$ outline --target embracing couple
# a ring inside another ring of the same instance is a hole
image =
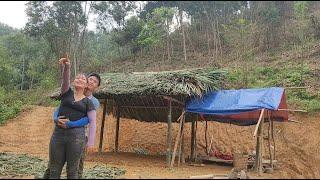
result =
[[[44,175],[44,179],[59,179],[65,162],[67,163],[66,170],[67,168],[67,179],[77,179],[82,178],[84,158],[86,153],[90,153],[93,152],[94,146],[96,127],[96,111],[100,105],[98,100],[91,94],[99,88],[101,79],[99,75],[95,73],[92,73],[87,76],[83,74],[78,74],[75,78],[72,84],[74,89],[71,89],[70,85],[70,67],[71,65],[68,56],[60,59],[59,64],[61,65],[63,78],[61,86],[61,90],[60,94],[61,100],[60,106],[55,111],[53,117],[55,125],[55,128],[52,135],[49,146],[49,160],[48,167]],[[89,123],[89,131],[87,134],[86,128]]]

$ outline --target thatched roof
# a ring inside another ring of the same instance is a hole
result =
[[[164,96],[173,97],[183,103],[189,98],[195,96],[202,96],[205,92],[222,88],[226,72],[210,68],[205,69],[199,69],[174,71],[152,72],[117,73],[105,73],[101,74],[101,86],[94,96],[100,99],[106,99],[108,105],[107,112],[110,113],[113,111],[113,106],[117,105],[121,106],[121,117],[130,118],[145,121],[166,121],[167,117],[168,101],[162,97]],[[184,105],[179,103],[173,102],[173,119],[179,116]],[[55,93],[50,97],[58,97],[58,88]]]

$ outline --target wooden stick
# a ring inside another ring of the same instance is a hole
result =
[[[271,117],[270,113],[272,112],[268,111],[268,119],[269,123],[268,130],[268,143],[269,149],[270,161],[270,165],[273,170],[273,161],[271,160],[273,160],[272,156],[271,147],[270,137],[271,139],[270,135],[271,127]]]
[[[174,98],[167,96],[162,96],[164,99],[175,102],[183,106],[186,105],[184,103]]]
[[[285,111],[298,112],[303,112],[307,113],[307,111],[305,110],[299,110],[285,109],[276,109],[279,111]]]
[[[253,137],[256,137],[257,132],[259,127],[262,120],[262,119],[265,109],[262,109],[260,115],[258,122],[255,129]]]
[[[302,124],[302,122],[294,120],[289,119],[288,121],[291,122],[299,123]]]
[[[260,139],[259,144],[260,148],[259,155],[259,175],[262,175],[263,171],[263,159],[262,161],[263,157],[263,129],[264,121],[261,123],[260,124],[259,135],[258,135],[259,137],[258,138]],[[264,120],[264,114],[261,116],[263,116],[262,119]]]
[[[271,118],[271,132],[274,149],[273,147],[274,154],[273,152],[274,158],[276,161],[276,146],[274,138],[274,125],[272,117]]]
[[[195,150],[194,151],[195,156],[194,159],[195,157],[194,161],[196,161],[197,157],[197,133],[198,121],[198,117],[196,120],[195,127],[195,131],[194,146]]]
[[[193,118],[191,126],[191,149],[190,154],[191,152],[190,156],[190,160],[193,161],[194,159],[194,152],[195,148],[194,150],[195,135],[195,121]]]
[[[286,89],[307,89],[309,87],[283,87]]]
[[[185,118],[186,118],[184,114],[183,119],[182,131],[181,146],[181,163],[185,163],[184,148],[184,125],[186,121]]]
[[[208,126],[208,122],[206,118],[205,129],[205,138],[206,152],[207,156],[208,154],[208,145],[207,134]]]
[[[133,108],[140,109],[138,108],[145,109],[166,109],[169,107],[167,106],[122,106],[120,107],[127,108]],[[172,106],[172,108],[177,108],[181,109],[181,106]]]
[[[100,135],[99,151],[100,154],[102,152],[103,138],[104,132],[104,128],[106,116],[106,110],[107,102],[105,98],[105,100],[103,110],[103,115],[101,124]]]
[[[121,106],[117,105],[116,118],[117,118],[116,129],[115,145],[115,152],[118,152],[119,150],[119,137],[120,121],[120,107]]]
[[[178,168],[180,165],[182,153],[182,145],[183,131],[184,123],[184,119],[182,119],[181,134],[180,135],[179,142],[179,146],[178,161]]]
[[[168,120],[168,125],[167,142],[167,166],[170,167],[170,163],[172,150],[172,103],[169,99],[169,103]]]
[[[208,151],[208,156],[210,154],[212,150],[213,136],[212,134],[211,137],[211,138]]]
[[[226,174],[209,174],[207,175],[190,176],[189,178],[192,179],[210,179],[215,177],[216,176],[222,179],[228,178],[228,175]]]
[[[177,149],[177,147],[178,145],[181,132],[182,124],[184,120],[183,120],[181,121],[180,122],[178,132],[178,134],[177,134],[174,146],[174,148],[171,160],[170,167],[173,167],[174,162]]]

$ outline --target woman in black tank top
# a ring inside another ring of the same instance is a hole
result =
[[[80,158],[83,152],[85,144],[85,127],[66,129],[61,128],[57,125],[56,125],[52,136],[50,141],[49,150],[49,159],[50,179],[60,179],[61,171],[66,161],[67,163],[67,179],[78,179],[78,170],[79,166]],[[70,61],[68,57],[60,58],[59,62],[63,68],[63,81],[61,87],[61,102],[59,110],[59,116],[63,116],[71,121],[80,119],[88,115],[91,111],[95,111],[94,106],[90,99],[87,98],[84,94],[85,89],[87,86],[87,77],[83,74],[78,74],[73,82],[74,91],[70,87]]]

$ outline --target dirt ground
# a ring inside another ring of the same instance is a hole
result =
[[[90,167],[97,163],[101,163],[116,167],[124,168],[127,172],[122,178],[186,178],[197,175],[216,174],[227,174],[233,167],[214,164],[207,164],[202,167],[191,166],[186,164],[171,169],[165,168],[166,162],[165,156],[166,150],[166,143],[167,125],[163,123],[146,123],[133,120],[123,119],[120,120],[119,154],[113,153],[116,121],[111,117],[107,117],[104,132],[104,153],[100,154],[96,153],[87,156],[85,167]],[[320,128],[320,114],[306,115],[300,114],[296,114],[289,117],[302,123],[275,123],[276,157],[278,161],[278,169],[271,174],[266,174],[265,177],[272,178],[320,178]],[[0,152],[4,152],[25,153],[37,156],[44,159],[48,159],[48,148],[49,142],[53,129],[52,115],[54,107],[47,107],[36,106],[22,113],[16,118],[10,121],[0,128]],[[244,151],[251,151],[255,150],[255,140],[252,135],[254,131],[255,126],[243,127],[233,125],[214,122],[208,122],[208,141],[212,140],[213,147],[218,148],[223,152],[229,152],[233,149]],[[205,141],[204,136],[205,123],[201,122],[198,124],[197,147],[197,154],[204,154]],[[186,124],[185,140],[185,156],[188,157],[190,153],[190,124]],[[97,151],[99,143],[100,126],[102,117],[102,111],[98,111],[96,140],[95,145]],[[176,135],[178,124],[174,124],[174,136]],[[265,154],[269,153],[265,150]]]

